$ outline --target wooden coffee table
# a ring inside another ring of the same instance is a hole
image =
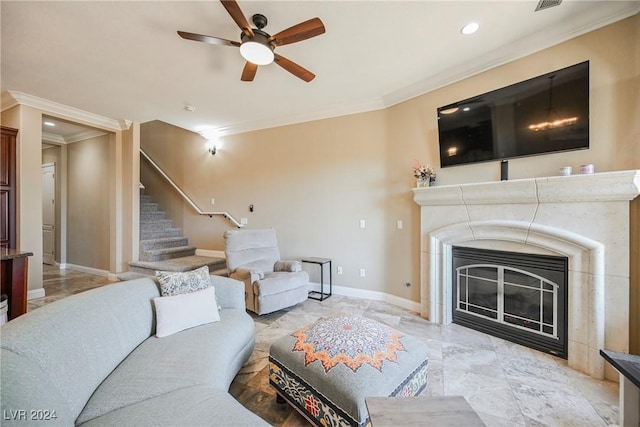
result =
[[[416,397],[368,397],[364,399],[368,410],[372,427],[386,427],[408,425],[427,425],[437,427],[485,427],[484,423],[462,396],[420,396]]]

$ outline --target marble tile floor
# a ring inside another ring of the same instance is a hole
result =
[[[27,311],[33,310],[44,305],[71,295],[108,284],[118,282],[109,281],[107,278],[70,269],[60,270],[59,267],[43,264],[43,287],[45,291],[45,297],[29,300],[27,306]]]
[[[256,344],[253,354],[232,383],[230,392],[242,404],[274,426],[288,427],[309,425],[306,420],[288,405],[276,403],[275,393],[268,384],[268,352],[271,342],[323,317],[345,313],[361,315],[384,323],[426,342],[429,350],[429,383],[422,395],[463,395],[487,426],[525,426],[530,427],[553,426],[602,426],[615,425],[618,421],[618,384],[613,382],[595,380],[568,367],[565,360],[456,325],[434,325],[414,313],[383,302],[334,295],[323,302],[308,300],[294,307],[264,316],[254,316],[256,331]],[[53,300],[110,282],[102,278],[68,270],[58,273],[45,271],[46,301],[30,300],[30,310]],[[74,289],[72,281],[78,284],[82,289]]]

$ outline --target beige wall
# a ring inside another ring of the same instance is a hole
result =
[[[143,124],[141,132],[141,145],[203,210],[225,210],[237,217],[248,217],[250,228],[276,227],[284,256],[321,256],[334,258],[334,267],[341,265],[345,274],[334,277],[334,284],[383,292],[419,302],[419,208],[414,204],[410,188],[416,184],[411,169],[416,159],[436,167],[439,185],[499,180],[499,162],[439,169],[436,111],[437,107],[587,60],[591,64],[590,119],[591,148],[587,150],[510,160],[510,179],[557,175],[560,166],[571,165],[576,169],[583,163],[594,163],[597,171],[640,169],[638,115],[640,111],[638,55],[640,16],[636,16],[384,110],[224,137],[217,156],[209,156],[201,136],[158,122]],[[223,250],[222,233],[232,225],[221,218],[199,217],[142,164],[141,179],[194,245],[201,249]],[[366,268],[367,278],[358,277],[359,268]],[[405,222],[402,230],[395,229],[397,219]],[[358,228],[359,219],[366,219],[366,229]],[[254,214],[247,211],[250,204],[255,206]],[[210,198],[215,198],[217,204],[210,206]]]
[[[109,168],[109,134],[68,145],[68,220],[67,263],[103,270],[109,270],[110,209],[109,185],[110,181]]]
[[[42,185],[41,173],[42,155],[41,147],[42,135],[41,128],[42,114],[39,110],[25,106],[19,105],[2,112],[1,121],[2,125],[11,127],[19,130],[17,138],[17,244],[18,250],[33,252],[33,256],[29,258],[28,285],[29,291],[41,292],[42,286]]]

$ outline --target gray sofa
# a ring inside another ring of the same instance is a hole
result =
[[[138,279],[102,287],[60,300],[28,313],[3,325],[0,330],[0,362],[2,425],[93,426],[147,426],[151,425],[178,426],[263,426],[268,424],[237,402],[228,392],[231,382],[253,350],[255,337],[254,322],[245,310],[243,283],[227,278],[211,276],[220,313],[220,321],[191,328],[163,338],[155,337],[155,318],[153,298],[160,296],[158,284],[151,278]]]

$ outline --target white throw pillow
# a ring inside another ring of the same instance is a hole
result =
[[[215,288],[212,286],[202,290],[190,293],[164,297],[157,297],[153,299],[156,310],[156,336],[159,338],[165,337],[189,328],[208,323],[219,321],[220,317],[215,296]]]

